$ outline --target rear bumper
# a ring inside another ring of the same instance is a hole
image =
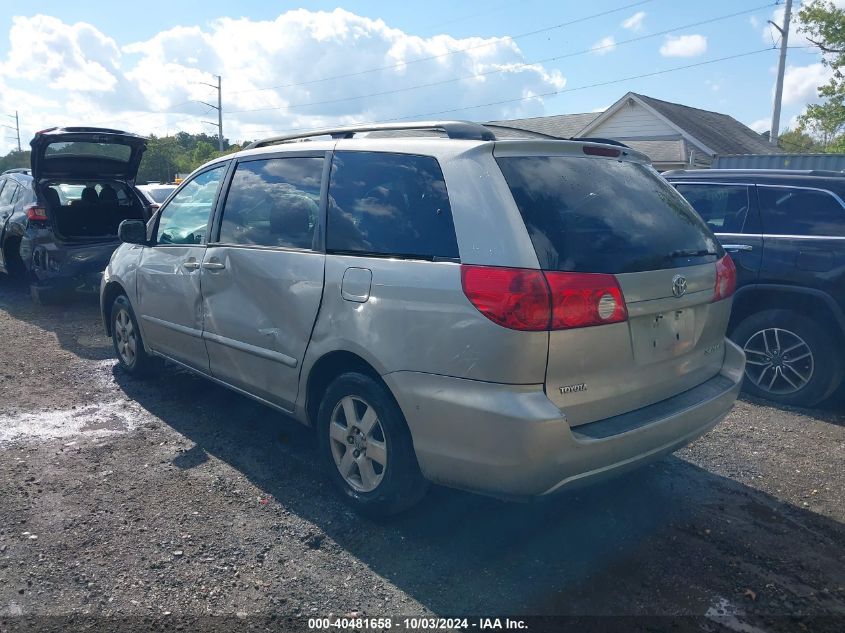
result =
[[[56,241],[44,240],[42,241],[28,241],[25,261],[28,262],[29,268],[38,285],[44,287],[60,289],[90,291],[94,292],[99,289],[101,276],[119,242],[107,242],[78,244],[58,243]]]
[[[539,496],[618,474],[683,447],[708,431],[730,412],[741,386],[745,359],[741,349],[726,339],[724,360],[720,373],[695,388],[663,401],[619,416],[572,428],[567,424],[564,413],[547,398],[540,385],[504,385],[412,372],[394,372],[383,377],[397,398],[408,422],[420,466],[425,476],[432,481],[454,487],[508,497]]]

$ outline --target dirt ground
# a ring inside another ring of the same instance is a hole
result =
[[[743,632],[845,630],[845,405],[841,399],[818,410],[785,409],[743,399],[726,421],[689,448],[622,479],[533,504],[513,504],[435,487],[418,508],[396,520],[378,524],[355,515],[337,499],[316,462],[313,438],[307,429],[250,400],[173,367],[151,381],[134,380],[116,368],[93,296],[59,307],[36,307],[23,289],[0,279],[0,627],[34,616],[137,617],[144,622],[226,615],[240,619],[325,616],[500,615],[647,616],[674,617],[694,616],[695,629]],[[640,620],[631,617],[622,628],[632,630]]]

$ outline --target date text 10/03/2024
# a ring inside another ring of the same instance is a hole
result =
[[[369,629],[382,631],[391,629],[412,631],[433,630],[524,630],[529,628],[523,620],[506,618],[479,618],[475,619],[461,618],[436,618],[416,617],[396,619],[392,618],[309,618],[307,627],[311,630],[354,630]]]

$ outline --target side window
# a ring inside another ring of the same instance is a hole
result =
[[[185,184],[182,188],[161,211],[156,237],[156,244],[205,244],[208,220],[221,182],[228,166],[228,162],[221,165],[200,174]]]
[[[0,193],[0,206],[10,205],[17,190],[17,185],[11,180],[6,180],[5,185]]]
[[[459,256],[449,199],[441,169],[435,158],[426,156],[369,152],[337,152],[333,160],[329,192],[327,235],[327,250],[337,252],[429,258],[455,258]]]
[[[743,185],[695,184],[680,184],[675,187],[687,200],[714,233],[741,233],[749,207],[748,187]]]
[[[249,161],[238,164],[226,200],[222,218],[219,241],[223,243],[312,249],[319,213],[320,193],[324,159],[311,157],[292,157]]]
[[[758,185],[758,194],[762,217],[763,233],[778,235],[824,236],[845,236],[845,209],[829,192],[783,187],[769,187]]]

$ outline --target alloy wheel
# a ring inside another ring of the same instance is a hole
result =
[[[335,464],[346,483],[358,492],[370,492],[376,489],[384,477],[387,463],[387,443],[383,428],[375,409],[364,400],[356,396],[346,396],[339,401],[332,412],[329,428],[331,449]]]
[[[127,366],[132,367],[136,360],[137,344],[137,337],[131,317],[126,309],[121,308],[117,311],[114,321],[114,330],[117,350],[122,360]]]
[[[779,328],[767,328],[754,333],[745,344],[744,349],[746,356],[746,376],[761,389],[775,395],[787,395],[795,393],[805,387],[812,378],[814,370],[814,359],[812,351],[807,343],[794,332]]]

